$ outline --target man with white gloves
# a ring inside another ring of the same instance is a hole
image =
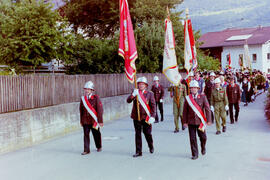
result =
[[[159,79],[158,76],[154,76],[154,79],[153,77],[154,84],[152,86],[151,90],[154,94],[154,96],[156,103],[156,107],[157,107],[159,108],[160,113],[161,117],[161,121],[165,120],[164,119],[163,114],[163,105],[164,91],[164,87],[159,83]],[[157,108],[156,108],[156,112],[155,123],[158,123],[159,121],[158,113]]]
[[[142,156],[142,139],[141,135],[142,129],[145,136],[146,140],[147,141],[150,153],[153,153],[154,151],[153,141],[152,136],[152,124],[155,120],[156,112],[156,107],[154,95],[151,91],[147,91],[146,88],[147,90],[148,85],[146,77],[141,77],[137,79],[137,81],[138,89],[134,89],[134,90],[131,95],[127,98],[127,102],[129,103],[133,102],[133,106],[131,114],[131,117],[133,120],[135,130],[135,134],[136,152],[133,156],[133,157],[137,157]],[[138,118],[137,102],[138,100],[139,106],[139,116]]]
[[[225,132],[226,132],[226,111],[230,110],[229,109],[228,104],[228,100],[227,96],[226,89],[221,87],[221,82],[219,78],[216,78],[214,82],[215,83],[215,87],[212,92],[211,97],[211,111],[214,111],[215,115],[216,127],[217,131],[216,133],[217,135],[221,133],[220,118],[222,119],[222,124],[221,124],[223,128],[222,131]]]

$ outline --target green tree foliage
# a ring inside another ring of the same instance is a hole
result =
[[[72,39],[72,35],[67,30],[67,24],[59,15],[57,11],[52,11],[50,5],[35,1],[23,0],[17,3],[6,4],[4,3],[0,4],[0,63],[3,63],[15,68],[18,69],[18,65],[31,65],[36,66],[55,58],[64,60],[69,58],[67,52],[71,51],[68,47]]]
[[[118,51],[119,21],[119,0],[106,1],[104,0],[93,1],[83,0],[71,0],[65,9],[65,13],[76,32],[79,27],[83,29],[89,39],[85,40],[83,38],[76,43],[73,55],[73,60],[77,66],[70,68],[69,73],[99,73],[124,72],[123,59],[117,56]],[[183,27],[180,16],[182,12],[175,12],[174,8],[179,4],[182,3],[182,0],[129,0],[130,13],[132,19],[138,54],[138,58],[136,61],[136,68],[138,72],[162,72],[164,42],[165,28],[164,20],[168,15],[167,10],[167,6],[171,9],[170,18],[172,20],[176,45],[176,55],[179,66],[184,66],[184,38]],[[201,69],[217,69],[219,66],[219,62],[209,57],[198,49],[197,51],[198,55],[199,67]],[[200,32],[195,32],[195,39],[198,40],[200,36]],[[198,43],[196,47],[200,47]]]
[[[120,73],[124,71],[124,62],[122,58],[118,56],[117,51],[118,53],[118,37],[111,39],[102,39],[94,38],[84,39],[81,35],[77,35],[76,39],[70,48],[74,51],[70,54],[71,61],[76,63],[68,67],[67,74],[81,74],[112,73]]]

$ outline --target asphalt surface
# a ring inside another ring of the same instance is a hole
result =
[[[191,154],[189,142],[188,131],[181,131],[176,134],[173,133],[174,127],[172,109],[172,104],[165,104],[165,120],[164,122],[153,125],[153,135],[155,151],[154,154],[150,154],[145,140],[143,135],[143,156],[138,158],[131,157],[135,151],[135,134],[132,120],[128,117],[117,120],[106,124],[102,130],[103,152],[97,152],[91,134],[91,154],[83,156],[79,154],[83,151],[83,131],[81,131],[40,144],[32,147],[5,154],[0,156],[0,180],[98,180],[196,180],[270,180],[270,125],[266,120],[264,116],[264,102],[266,98],[265,94],[261,94],[254,102],[245,107],[241,104],[239,122],[233,125],[229,124],[229,117],[227,117],[227,132],[220,135],[215,135],[216,130],[214,125],[207,127],[207,135],[208,139],[206,148],[207,152],[203,157],[201,154],[197,160],[191,160]]]

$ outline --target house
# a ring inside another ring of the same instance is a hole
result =
[[[210,55],[211,56],[220,60],[222,68],[225,68],[228,63],[228,55],[230,54],[231,59],[232,63],[232,67],[236,69],[240,69],[239,60],[240,56],[242,59],[244,52],[244,46],[247,42],[249,50],[249,55],[251,59],[252,63],[251,62],[252,69],[256,69],[266,73],[270,73],[270,27],[266,27],[258,26],[259,27],[245,28],[229,28],[222,31],[216,32],[209,32],[202,35],[199,41],[203,43],[199,48],[205,51],[209,51]]]

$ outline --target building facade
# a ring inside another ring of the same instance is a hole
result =
[[[256,69],[266,73],[270,73],[270,27],[264,27],[258,26],[260,27],[253,28],[231,29],[227,29],[223,31],[217,32],[210,32],[203,35],[199,40],[199,41],[203,43],[200,47],[201,49],[210,53],[209,55],[216,58],[220,60],[222,68],[223,69],[228,65],[229,59],[230,54],[232,68],[240,69],[241,60],[244,56],[244,45],[246,44],[248,45],[249,55],[251,61],[251,65],[252,69]]]

